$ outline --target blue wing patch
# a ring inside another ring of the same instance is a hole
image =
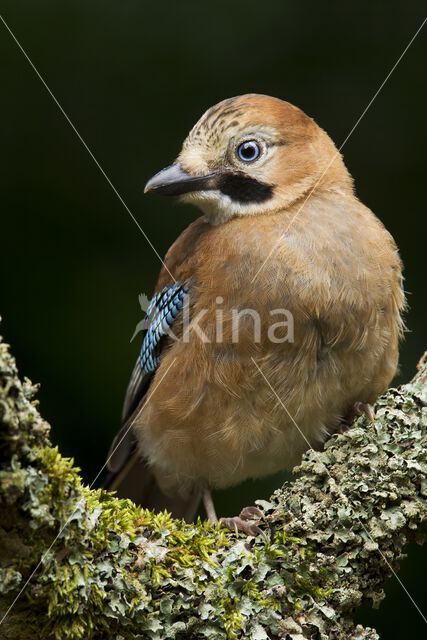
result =
[[[151,373],[158,367],[160,359],[160,350],[159,345],[162,337],[166,336],[169,329],[172,325],[177,315],[183,308],[185,301],[185,297],[189,289],[181,283],[177,282],[167,286],[153,297],[147,310],[148,329],[143,341],[139,358],[140,367],[146,373]]]

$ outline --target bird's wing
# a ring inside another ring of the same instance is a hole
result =
[[[108,474],[103,487],[117,492],[118,497],[128,498],[139,504],[157,511],[168,510],[175,517],[192,521],[197,510],[200,499],[199,493],[195,493],[187,498],[169,497],[162,492],[147,461],[137,451],[136,440],[132,427],[134,421],[147,394],[155,371],[159,364],[165,339],[175,319],[184,306],[188,287],[181,283],[176,283],[166,286],[154,296],[147,311],[147,329],[137,361],[131,376],[125,398],[122,417],[122,426],[111,445],[107,461]]]
[[[107,468],[116,475],[125,466],[135,450],[135,440],[132,428],[132,423],[149,388],[153,375],[159,364],[164,340],[178,314],[183,308],[188,287],[182,283],[176,282],[166,286],[159,292],[155,294],[148,307],[145,325],[147,329],[138,358],[130,378],[125,397],[122,414],[122,425],[111,445],[107,460]]]
[[[195,494],[187,499],[171,498],[163,494],[158,485],[149,464],[137,451],[136,440],[132,426],[145,396],[149,397],[152,379],[164,349],[171,340],[166,334],[167,326],[171,327],[174,320],[184,306],[186,294],[195,272],[194,256],[196,248],[206,234],[211,233],[212,227],[203,216],[195,221],[178,237],[165,256],[165,265],[160,273],[152,308],[148,314],[148,327],[139,356],[130,380],[123,409],[122,427],[111,448],[107,465],[109,473],[104,483],[104,487],[115,490],[119,497],[126,497],[143,506],[159,510],[167,509],[175,516],[191,520],[197,509],[200,497]],[[171,273],[181,273],[180,282],[171,285]],[[173,328],[173,333],[178,334],[182,328],[182,323],[176,322]]]

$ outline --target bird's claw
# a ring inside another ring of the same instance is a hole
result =
[[[340,434],[342,434],[341,435],[345,433],[349,430],[351,425],[345,422],[341,422],[336,429],[335,433]]]
[[[373,407],[369,404],[358,401],[354,403],[353,409],[355,416],[359,417],[365,415],[371,423],[375,421],[375,413]]]
[[[239,515],[239,517],[243,520],[255,520],[259,521],[263,516],[263,513],[258,507],[254,506],[249,506],[244,508],[243,508]]]
[[[353,423],[356,418],[364,415],[371,423],[375,421],[375,413],[373,407],[369,404],[359,401],[355,402],[350,411],[341,423],[337,426],[335,433],[342,434],[346,433],[351,427]]]
[[[256,507],[245,507],[238,516],[232,517],[225,517],[220,519],[220,525],[236,533],[241,532],[249,536],[256,536],[262,533],[262,531],[258,524],[263,515],[260,509]]]

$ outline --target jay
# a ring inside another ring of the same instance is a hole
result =
[[[217,521],[210,491],[294,467],[309,446],[317,448],[357,412],[373,413],[370,405],[387,387],[396,372],[403,311],[402,266],[394,240],[374,214],[356,198],[352,178],[330,137],[299,108],[274,97],[251,94],[224,100],[207,111],[190,132],[175,163],[155,175],[146,185],[145,192],[179,198],[200,208],[202,215],[179,236],[166,254],[148,314],[149,324],[125,397],[122,427],[112,446],[108,460],[109,476],[107,486],[147,507],[169,510],[176,516],[191,519],[202,497],[210,521]],[[244,510],[239,517],[224,519],[224,524],[253,534],[253,513]],[[286,322],[277,323],[273,312],[286,309]]]

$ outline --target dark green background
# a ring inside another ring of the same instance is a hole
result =
[[[253,91],[279,96],[301,106],[340,145],[424,18],[422,2],[321,3],[253,0],[148,2],[140,0],[8,1],[0,2],[3,16],[161,255],[179,233],[198,214],[193,209],[142,195],[144,181],[174,158],[187,131],[208,106],[228,96]],[[1,130],[0,171],[3,333],[13,345],[21,372],[42,383],[40,394],[42,413],[53,423],[53,440],[82,467],[84,477],[90,482],[102,465],[108,445],[118,423],[122,398],[139,345],[129,340],[141,316],[137,296],[141,292],[151,293],[160,263],[6,30],[0,24]],[[425,249],[425,99],[426,29],[417,39],[345,147],[344,154],[362,200],[375,211],[395,237],[404,261],[410,308],[407,321],[410,330],[401,351],[402,378],[409,378],[425,345],[424,253]],[[378,613],[366,608],[358,617],[391,639],[425,633],[423,621],[397,582],[390,579],[387,599]],[[218,497],[219,512],[231,513],[261,495],[267,496],[279,479],[262,484],[248,484]],[[424,606],[425,553],[415,550],[399,575],[420,606]]]

